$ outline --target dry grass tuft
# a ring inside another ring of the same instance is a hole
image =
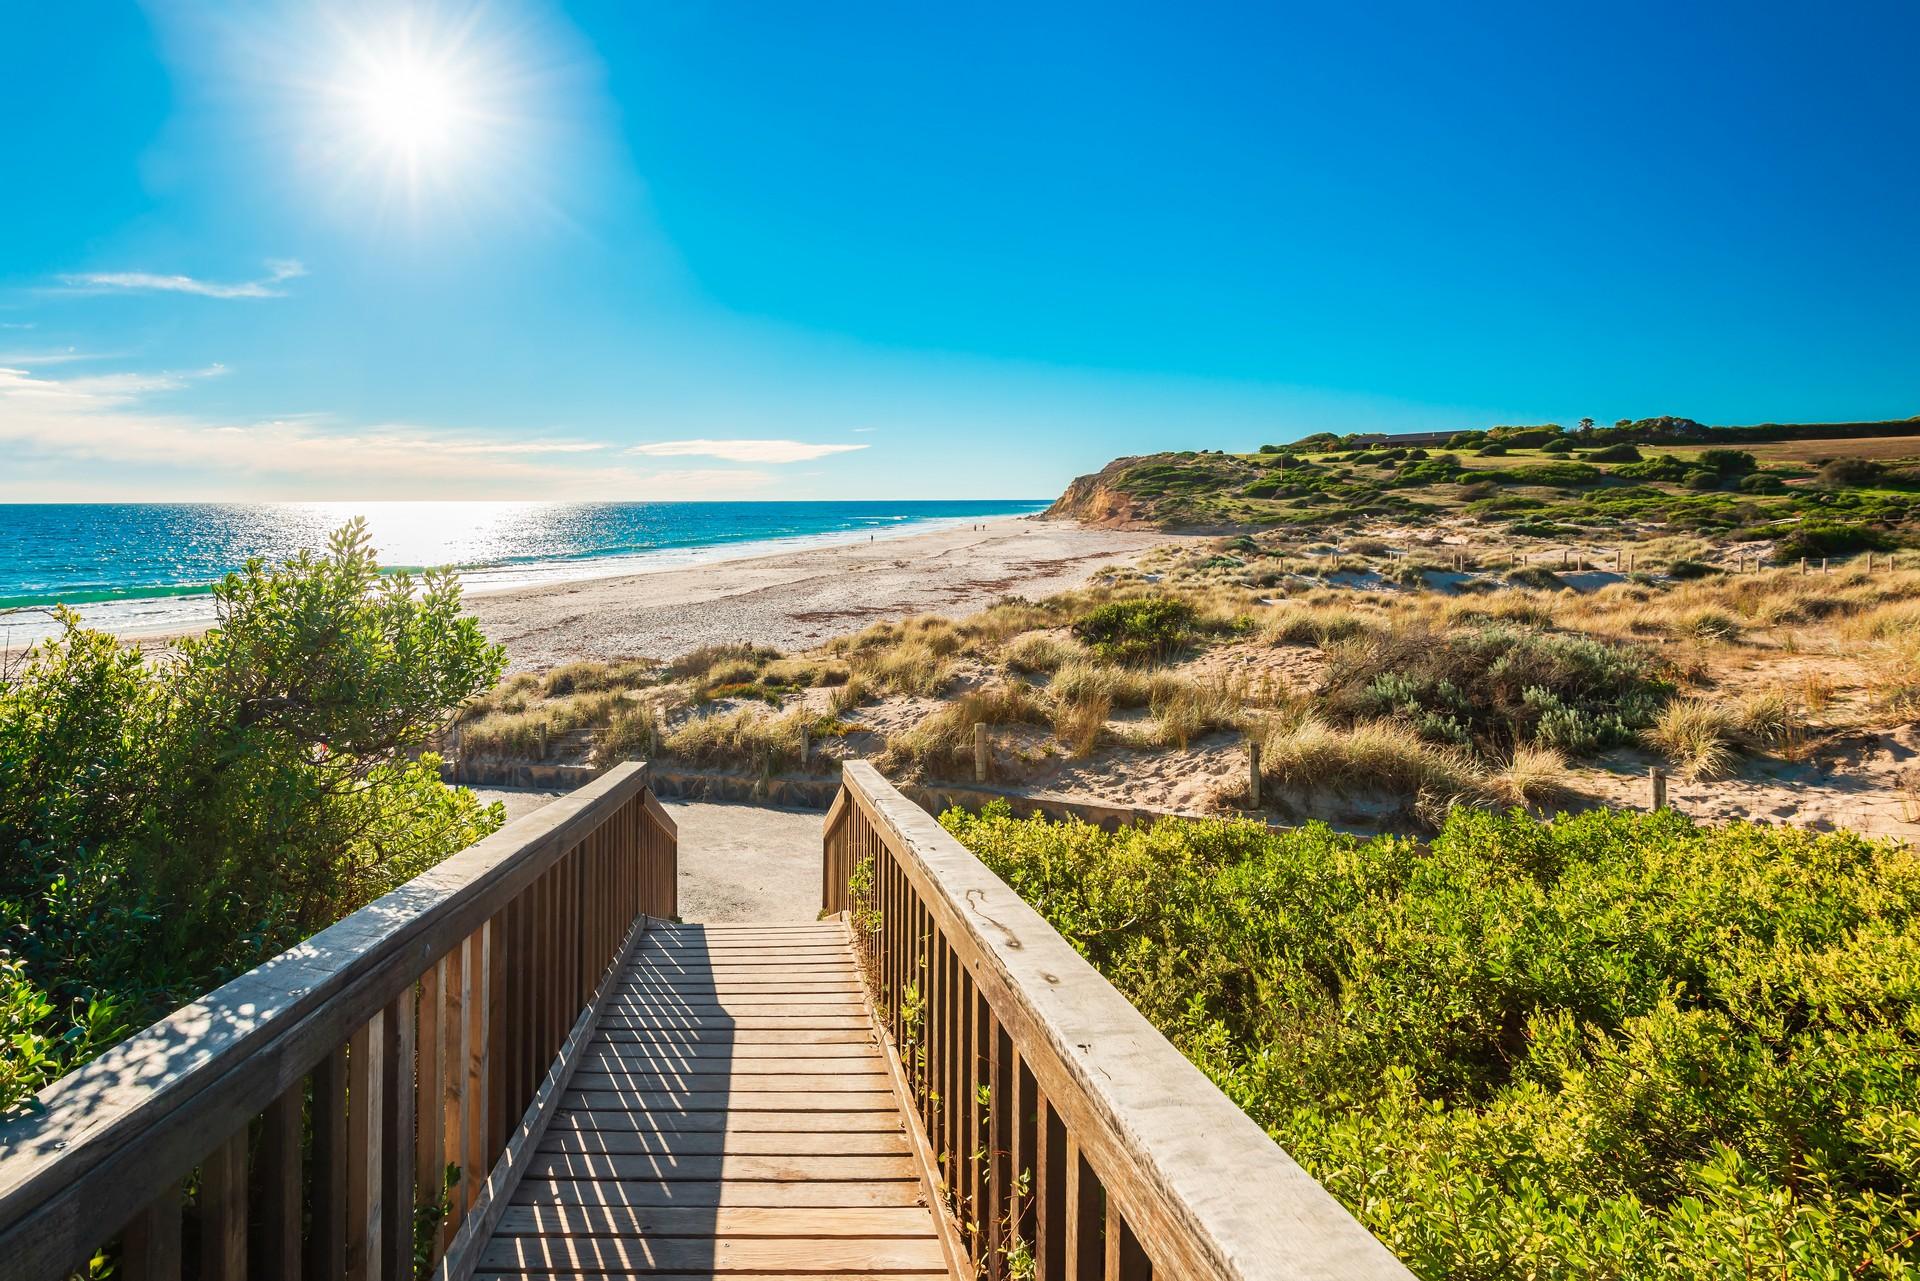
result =
[[[1083,759],[1090,755],[1098,744],[1112,711],[1112,704],[1106,697],[1096,695],[1079,701],[1058,700],[1054,708],[1052,725],[1054,733],[1074,759]]]
[[[1523,744],[1516,748],[1507,762],[1489,771],[1484,780],[1484,788],[1489,799],[1502,807],[1539,808],[1562,795],[1566,789],[1568,762],[1563,753],[1552,747]]]
[[[1031,631],[1018,637],[1006,648],[1004,663],[1011,671],[1034,674],[1048,674],[1056,672],[1069,663],[1087,661],[1086,648],[1069,637],[1043,631]]]
[[[936,697],[951,683],[955,673],[954,664],[933,644],[921,638],[868,652],[858,653],[853,660],[852,671],[868,688],[886,693],[917,697]]]
[[[1411,727],[1388,720],[1363,721],[1342,730],[1312,715],[1273,717],[1262,736],[1261,776],[1282,787],[1339,791],[1375,790],[1451,798],[1474,795],[1480,789],[1482,774],[1463,750],[1426,743]]]
[[[905,734],[888,738],[882,765],[916,764],[925,769],[958,771],[972,768],[974,725],[1047,724],[1051,718],[1045,701],[1033,687],[1017,680],[971,691],[937,709]]]
[[[1704,699],[1676,699],[1664,708],[1653,725],[1643,733],[1647,743],[1665,756],[1681,776],[1688,779],[1710,779],[1722,776],[1731,768],[1735,758],[1733,739],[1739,727],[1737,715],[1731,709]]]

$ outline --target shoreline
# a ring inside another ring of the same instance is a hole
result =
[[[930,520],[899,531],[872,531],[871,540],[847,532],[664,552],[643,567],[623,566],[620,572],[467,587],[462,602],[490,639],[506,645],[509,672],[544,669],[573,659],[672,658],[702,645],[746,640],[788,651],[805,649],[878,622],[923,613],[962,614],[1010,594],[1043,596],[1078,586],[1103,568],[1130,562],[1151,547],[1192,537],[1158,531],[1115,530],[1041,518],[1036,514]],[[90,618],[87,623],[143,650],[164,650],[172,641],[202,632],[207,624],[117,628]],[[34,642],[0,643],[0,653],[15,658]]]
[[[602,578],[473,594],[464,602],[490,639],[506,645],[510,672],[541,669],[578,658],[608,660],[631,657],[670,659],[702,645],[747,641],[788,652],[804,650],[878,622],[926,613],[957,615],[972,612],[1008,595],[1045,596],[1076,587],[1102,569],[1131,562],[1149,548],[1184,538],[1159,531],[1116,531],[1027,515],[961,522],[961,527],[918,531],[900,536]]]
[[[981,523],[1021,519],[1038,511],[979,516],[940,516],[911,519],[884,528],[852,528],[542,560],[457,566],[465,598],[568,584],[638,577],[736,560],[775,557],[829,547],[908,538],[923,533]],[[62,604],[80,614],[85,626],[143,646],[201,633],[213,622],[212,582],[197,586],[155,589],[152,594],[77,601],[70,600],[20,605],[0,611],[0,653],[18,653],[58,631],[47,619]],[[24,633],[20,640],[9,640],[7,631]],[[143,617],[158,612],[164,618],[143,621]],[[417,577],[424,567],[405,567]],[[399,572],[400,567],[387,567],[383,572]]]

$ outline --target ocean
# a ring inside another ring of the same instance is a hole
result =
[[[211,584],[255,555],[277,563],[304,549],[322,549],[329,532],[356,516],[364,516],[385,568],[455,567],[470,591],[633,573],[711,560],[892,536],[988,518],[1032,513],[1046,507],[1044,500],[962,501],[544,503],[530,502],[419,502],[207,504],[0,504],[0,647],[27,644],[56,630],[45,610],[58,602],[78,608],[89,625],[126,635],[189,628],[212,619]]]

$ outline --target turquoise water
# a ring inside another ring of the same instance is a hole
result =
[[[75,606],[95,625],[121,631],[187,625],[210,615],[209,585],[254,555],[274,562],[323,544],[328,532],[355,516],[365,516],[383,564],[392,567],[455,566],[471,590],[607,575],[790,547],[859,540],[972,520],[1029,513],[1046,506],[1037,500],[914,502],[763,502],[545,503],[429,502],[231,504],[78,504],[0,505],[0,611],[0,622],[15,643],[49,631],[42,609],[58,602]]]

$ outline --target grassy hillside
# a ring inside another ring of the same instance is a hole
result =
[[[1101,523],[1224,530],[1288,527],[1328,534],[1458,522],[1489,527],[1516,538],[1585,539],[1615,543],[1678,533],[1701,535],[1716,543],[1764,543],[1777,560],[1891,550],[1920,542],[1920,438],[1886,436],[1753,442],[1734,448],[1710,444],[1596,444],[1592,438],[1540,428],[1457,435],[1451,447],[1372,446],[1344,450],[1328,437],[1243,455],[1204,450],[1126,458],[1074,483],[1049,514]]]

